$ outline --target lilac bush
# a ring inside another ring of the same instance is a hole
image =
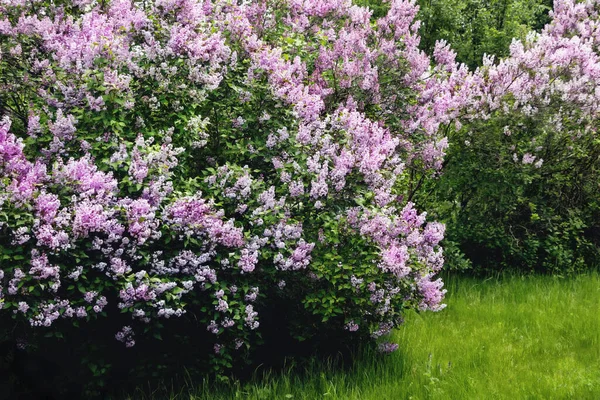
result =
[[[60,332],[66,325],[83,326],[93,320],[120,321],[110,338],[129,348],[168,329],[170,319],[187,319],[211,338],[212,362],[219,369],[248,354],[261,335],[261,313],[277,305],[289,311],[283,329],[300,340],[334,332],[378,341],[400,323],[403,309],[440,310],[445,290],[435,275],[442,267],[443,224],[426,221],[426,213],[417,211],[410,199],[418,176],[435,174],[441,167],[447,142],[439,128],[454,118],[464,100],[455,84],[468,76],[466,69],[456,65],[443,45],[436,53],[437,66],[420,50],[414,1],[392,0],[384,17],[375,20],[370,10],[345,0],[321,1],[248,2],[179,0],[133,2],[126,0],[40,1],[0,0],[0,171],[0,312],[32,328],[25,331],[32,338],[40,332]],[[393,351],[396,346],[383,341],[381,351]]]
[[[493,56],[486,57],[483,66],[466,79],[461,91],[471,100],[464,103],[458,128],[450,134],[450,145],[442,179],[436,183],[438,197],[430,207],[440,210],[441,218],[449,223],[448,239],[458,242],[478,269],[514,269],[561,273],[569,273],[597,266],[600,249],[600,205],[597,200],[600,165],[600,142],[597,137],[600,126],[600,4],[597,0],[581,1],[562,0],[555,2],[552,20],[541,33],[531,32],[524,41],[513,40],[508,58],[495,60]]]

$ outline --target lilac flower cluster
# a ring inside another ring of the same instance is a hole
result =
[[[125,343],[126,347],[133,347],[135,344],[135,340],[133,339],[134,333],[133,329],[129,326],[124,326],[121,331],[117,332],[115,336],[116,339],[121,342]]]
[[[524,40],[513,40],[508,57],[496,61],[492,55],[485,58],[483,67],[467,76],[460,90],[470,101],[463,103],[460,126],[483,120],[496,119],[509,122],[503,127],[504,141],[510,150],[515,163],[540,169],[544,164],[543,154],[549,155],[556,152],[549,144],[555,136],[559,138],[561,148],[573,149],[579,139],[592,137],[596,135],[600,96],[596,89],[599,83],[600,56],[598,52],[599,36],[599,23],[598,2],[594,0],[582,2],[571,0],[556,1],[551,12],[552,20],[540,33],[531,32]],[[538,127],[537,132],[529,132],[520,139],[515,134],[524,129],[520,124],[523,118],[533,119]],[[554,154],[555,162],[560,162],[560,154]]]

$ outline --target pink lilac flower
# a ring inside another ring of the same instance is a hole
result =
[[[355,321],[350,321],[345,325],[345,329],[351,332],[355,332],[359,329],[359,325],[354,322]]]
[[[386,342],[379,344],[378,350],[382,353],[388,354],[393,352],[397,350],[399,346],[395,343]]]

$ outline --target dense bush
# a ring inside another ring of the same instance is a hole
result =
[[[102,353],[104,344],[117,339],[126,352],[163,338],[166,355],[176,342],[209,351],[212,365],[219,372],[248,357],[267,325],[279,334],[301,340],[333,337],[382,338],[401,321],[403,308],[441,310],[442,282],[433,278],[444,262],[439,245],[445,226],[425,220],[408,199],[416,176],[426,176],[440,167],[447,143],[438,136],[438,126],[451,118],[456,105],[443,99],[452,96],[456,82],[446,80],[448,65],[432,68],[428,57],[418,49],[416,6],[410,1],[392,1],[379,19],[349,1],[255,2],[241,5],[228,1],[165,0],[135,3],[128,1],[34,1],[4,0],[0,2],[0,110],[4,116],[0,125],[0,284],[0,312],[13,318],[9,335],[25,352],[35,348],[40,335],[60,337],[88,328],[87,353]],[[96,375],[106,375],[107,363],[87,357],[86,363]],[[392,351],[395,345],[382,341],[381,351]],[[134,357],[142,363],[145,355],[138,351]]]
[[[514,41],[511,47],[511,55],[495,64],[491,58],[486,59],[483,67],[474,73],[467,91],[473,102],[465,109],[462,127],[450,136],[450,147],[442,178],[435,184],[433,200],[439,216],[448,222],[448,238],[462,249],[478,269],[518,268],[523,270],[568,273],[597,265],[600,247],[600,210],[597,196],[600,179],[599,101],[600,65],[599,51],[600,35],[599,18],[600,6],[597,1],[578,3],[566,1],[556,3],[552,22],[539,34],[530,34],[524,42]]]

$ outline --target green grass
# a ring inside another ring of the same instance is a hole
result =
[[[362,351],[347,372],[337,369],[330,365],[314,363],[303,371],[294,368],[275,374],[258,371],[256,377],[249,382],[217,387],[207,384],[191,383],[171,392],[167,398],[205,400],[244,399],[369,399],[378,400],[401,399],[600,399],[600,275],[594,273],[571,278],[538,276],[522,277],[510,276],[484,280],[465,278],[447,278],[447,308],[440,313],[408,314],[405,325],[394,334],[401,348],[389,357]],[[152,398],[166,398],[157,394]]]

